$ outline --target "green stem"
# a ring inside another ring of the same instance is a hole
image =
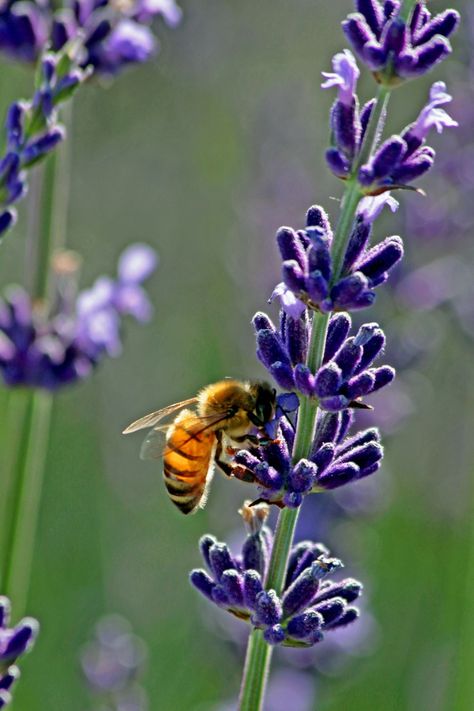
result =
[[[45,461],[48,445],[50,417],[52,398],[50,394],[37,390],[30,395],[31,402],[26,420],[26,436],[22,444],[24,449],[17,472],[16,495],[13,505],[14,513],[6,548],[7,558],[5,566],[2,592],[14,601],[15,613],[21,617],[26,606],[32,560],[43,478]]]
[[[261,630],[254,629],[250,634],[248,643],[243,676],[243,683],[241,689],[241,693],[239,699],[239,711],[258,711],[262,710],[265,691],[269,670],[272,652],[272,647],[268,645],[265,641]]]
[[[341,205],[341,211],[332,244],[333,271],[335,280],[340,275],[345,250],[358,205],[363,193],[356,179],[359,168],[369,159],[376,147],[384,124],[386,109],[391,90],[380,85],[361,150],[353,170],[353,175],[348,181]],[[239,711],[260,711],[262,707],[271,656],[271,647],[265,643],[261,631],[253,630],[249,637],[239,703]],[[290,552],[300,509],[283,508],[279,514],[265,588],[274,590],[280,595],[284,585]],[[318,400],[300,396],[300,405],[293,454],[293,462],[310,456],[315,430],[318,408]],[[323,358],[329,315],[314,313],[310,344],[306,364],[314,374],[320,366]]]

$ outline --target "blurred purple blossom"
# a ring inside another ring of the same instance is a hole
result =
[[[152,313],[152,307],[142,286],[142,281],[149,276],[156,266],[157,258],[153,250],[146,245],[138,244],[127,248],[120,259],[118,278],[100,277],[91,288],[75,294],[75,284],[77,273],[73,258],[58,259],[55,264],[57,284],[62,285],[54,310],[48,315],[41,304],[32,304],[29,296],[21,287],[9,288],[0,304],[0,369],[7,385],[37,387],[53,390],[86,377],[105,355],[116,356],[121,353],[121,332],[123,316],[130,315],[140,322],[148,321]],[[64,287],[65,280],[69,286]]]
[[[23,619],[13,627],[9,627],[11,608],[9,599],[0,595],[0,709],[10,703],[12,687],[18,678],[20,673],[15,663],[18,659],[31,649],[39,632],[39,624],[35,619],[27,617]]]
[[[107,711],[147,711],[149,707],[146,693],[138,682],[139,677],[143,670],[147,657],[147,650],[144,641],[132,633],[131,627],[126,619],[118,615],[109,615],[100,619],[96,626],[94,639],[85,645],[81,654],[81,667],[92,695],[98,700],[102,699],[107,702]]]
[[[57,5],[49,1],[41,2],[34,0],[7,0],[0,12],[0,50],[16,60],[35,62],[49,43],[55,52],[61,49],[68,41],[80,38],[83,49],[81,63],[83,67],[92,65],[97,73],[114,74],[127,64],[145,62],[158,51],[158,42],[149,24],[159,16],[171,27],[177,27],[183,14],[174,0],[133,0],[122,2],[112,2],[108,0],[78,0],[74,3]]]

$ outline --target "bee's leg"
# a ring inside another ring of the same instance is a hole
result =
[[[223,452],[222,436],[221,432],[217,432],[217,441],[215,457],[215,462],[224,474],[229,477],[233,477],[246,482],[253,483],[255,482],[255,478],[252,472],[244,466],[237,464],[232,464],[222,458]]]
[[[260,497],[249,504],[250,507],[263,503],[270,505],[274,505],[281,509],[285,508],[285,506],[282,501],[270,501],[264,498]]]

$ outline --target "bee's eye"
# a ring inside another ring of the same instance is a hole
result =
[[[234,417],[236,414],[238,410],[239,409],[235,406],[230,406],[227,411],[227,417],[230,418]]]

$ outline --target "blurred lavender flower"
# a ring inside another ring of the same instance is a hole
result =
[[[218,542],[212,535],[202,536],[200,543],[201,552],[209,572],[202,569],[192,570],[190,578],[192,584],[210,601],[241,619],[249,622],[254,628],[263,630],[264,637],[268,644],[301,647],[310,647],[322,640],[325,632],[350,624],[358,618],[358,610],[351,605],[362,593],[361,583],[349,578],[335,583],[324,579],[343,566],[340,560],[329,557],[329,552],[325,546],[305,541],[295,545],[291,551],[283,593],[279,597],[274,590],[263,589],[272,541],[272,533],[264,524],[268,507],[261,505],[254,507],[244,506],[242,512],[250,531],[239,556],[233,556],[225,543]]]
[[[421,0],[416,3],[409,22],[405,22],[399,15],[401,4],[398,0],[387,0],[381,4],[376,0],[356,0],[355,4],[357,12],[350,14],[342,24],[343,29],[355,52],[374,74],[378,82],[395,87],[404,80],[414,78],[429,72],[433,67],[449,55],[452,50],[448,38],[457,28],[460,18],[459,13],[455,10],[449,9],[433,17]]]
[[[175,27],[181,19],[181,10],[173,0],[127,0],[121,1],[85,0],[57,5],[49,1],[39,2],[28,0],[8,0],[0,12],[0,50],[17,60],[34,62],[49,43],[54,51],[61,50],[69,40],[80,38],[82,48],[81,67],[91,66],[100,74],[115,74],[127,64],[145,62],[158,51],[158,42],[149,25],[155,17],[162,17],[169,26]]]
[[[296,317],[303,313],[306,306],[324,313],[347,310],[351,311],[366,308],[372,305],[376,297],[374,289],[387,281],[391,270],[403,258],[403,243],[399,236],[388,237],[373,247],[369,248],[373,222],[385,204],[389,204],[393,210],[398,204],[388,192],[376,198],[366,198],[359,211],[347,244],[341,274],[335,275],[331,253],[332,232],[329,220],[323,208],[319,206],[313,206],[307,211],[305,231],[296,231],[288,227],[281,227],[276,236],[283,263],[282,268],[283,281],[277,286],[271,298],[280,297],[283,309],[291,316]]]
[[[47,53],[41,61],[35,84],[35,91],[31,101],[15,101],[8,110],[5,123],[5,152],[0,158],[0,236],[12,226],[16,219],[16,211],[11,206],[23,198],[27,191],[27,170],[47,157],[65,137],[65,128],[58,122],[57,107],[70,98],[87,77],[88,73],[77,66],[75,58],[77,48],[71,45],[58,54]]]
[[[51,313],[45,313],[42,304],[32,304],[30,297],[21,287],[9,288],[0,304],[0,369],[7,385],[37,387],[53,390],[86,377],[105,355],[116,356],[121,352],[121,322],[123,316],[130,315],[142,322],[150,320],[152,308],[141,283],[155,270],[157,262],[156,254],[149,246],[138,244],[127,248],[120,259],[117,280],[101,276],[91,288],[76,295],[78,263],[68,252],[57,260],[54,265],[57,285],[56,303]]]
[[[361,407],[360,399],[386,386],[393,380],[395,373],[391,366],[371,367],[373,362],[383,351],[385,344],[385,334],[376,323],[363,324],[354,336],[348,337],[351,326],[351,319],[345,312],[331,317],[322,364],[316,373],[312,373],[305,363],[305,356],[308,345],[310,327],[304,315],[296,319],[281,313],[279,333],[266,313],[257,313],[253,320],[256,332],[257,356],[281,387],[288,390],[296,390],[306,396],[318,399],[320,408],[333,412],[352,407]]]
[[[118,615],[110,615],[101,619],[96,625],[95,638],[84,646],[81,655],[81,667],[91,692],[93,696],[105,702],[104,711],[147,711],[149,707],[146,693],[137,681],[147,660],[147,650],[144,641],[132,633],[131,627],[127,620]]]
[[[11,702],[11,688],[20,675],[19,669],[15,664],[16,660],[30,650],[34,643],[39,630],[39,623],[34,618],[24,618],[13,628],[8,628],[11,607],[9,599],[0,595],[0,709]]]

